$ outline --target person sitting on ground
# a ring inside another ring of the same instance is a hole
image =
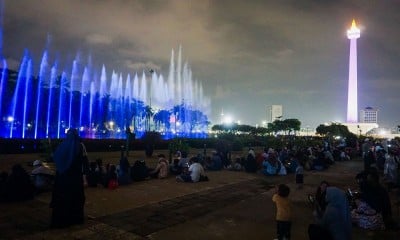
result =
[[[376,163],[376,157],[375,153],[376,154],[373,147],[371,147],[365,155],[363,161],[364,159],[364,170],[368,170],[371,166],[372,165]]]
[[[278,175],[282,176],[287,175],[287,171],[286,168],[282,162],[278,159],[277,160],[278,164],[278,168],[277,175]]]
[[[385,229],[385,225],[383,219],[382,214],[378,212],[367,204],[367,203],[359,198],[355,200],[355,207],[352,211],[351,213],[352,219],[353,224],[361,228],[371,230],[381,230]]]
[[[383,166],[384,172],[384,181],[387,185],[389,190],[397,185],[398,181],[398,161],[399,161],[393,150],[389,150],[389,151],[386,158],[384,162],[384,168]]]
[[[287,148],[288,147],[284,147],[280,152],[279,150],[278,159],[283,163],[285,163],[289,158],[289,152]]]
[[[321,181],[316,191],[315,198],[315,209],[316,213],[318,216],[322,216],[326,208],[327,203],[326,200],[326,188],[330,186],[328,182],[326,181]]]
[[[263,171],[262,171],[264,175],[270,176],[272,175],[276,175],[279,170],[278,167],[279,167],[279,163],[276,156],[274,152],[270,152],[268,155],[268,157],[264,160],[263,165]]]
[[[343,161],[349,161],[350,159],[350,157],[347,152],[343,149],[344,150],[340,150],[340,160]]]
[[[297,168],[299,164],[297,159],[296,158],[293,154],[289,154],[289,158],[284,165],[285,165],[287,172],[288,173],[295,173],[296,169]]]
[[[256,154],[256,161],[257,169],[261,169],[262,167],[262,166],[264,159],[269,155],[265,152],[261,152],[261,153]]]
[[[96,161],[96,168],[97,178],[99,182],[100,183],[104,185],[106,181],[106,175],[107,171],[103,164],[102,160],[101,158],[97,158]]]
[[[376,166],[380,171],[384,170],[385,164],[385,163],[387,159],[386,154],[390,155],[390,153],[387,153],[382,147],[378,146],[376,148]]]
[[[181,159],[182,155],[182,152],[180,151],[176,151],[175,156],[175,158],[180,159]]]
[[[362,179],[360,182],[361,200],[368,204],[368,205],[378,213],[381,213],[385,224],[385,228],[389,229],[396,228],[395,223],[392,216],[391,204],[389,194],[385,188],[380,184],[379,179],[379,174],[376,168],[371,167],[362,174],[357,175],[361,175]]]
[[[164,154],[160,154],[158,155],[159,159],[158,163],[155,169],[149,169],[149,176],[152,178],[157,178],[162,179],[167,177],[168,175],[168,168],[169,170],[168,162],[165,158],[165,156]]]
[[[179,159],[177,160],[181,159],[182,155],[182,152],[181,151],[177,151],[175,154],[174,158]]]
[[[188,155],[186,151],[182,151],[181,154],[181,158],[179,160],[178,165],[180,169],[180,170],[182,174],[183,169],[186,167],[188,167],[189,161]]]
[[[247,155],[246,162],[245,160],[244,167],[246,172],[254,173],[256,172],[258,168],[257,166],[257,162],[255,157],[255,153],[253,149],[254,148],[250,148]]]
[[[35,187],[37,192],[42,192],[51,190],[54,184],[54,179],[55,175],[53,171],[49,168],[48,167],[43,165],[43,164],[40,160],[36,160],[32,163],[34,168],[31,173],[31,178]]]
[[[325,210],[321,217],[315,215],[317,224],[310,224],[308,229],[309,239],[312,240],[351,240],[352,226],[350,209],[346,194],[340,189],[335,187],[327,187],[326,192],[326,197],[327,205]]]
[[[222,169],[222,160],[219,154],[215,151],[213,151],[212,154],[211,161],[207,163],[206,164],[206,169],[212,171],[218,171]]]
[[[131,177],[133,181],[141,181],[145,180],[149,177],[148,173],[148,169],[146,165],[145,160],[136,160],[132,167],[131,168]]]
[[[200,163],[198,162],[198,158],[196,157],[192,157],[190,160],[191,163],[189,168],[180,175],[176,177],[176,180],[179,182],[199,182],[201,178],[201,176],[205,176],[204,169]]]
[[[179,151],[177,151],[174,155],[172,161],[169,161],[169,172],[174,175],[178,175],[182,172],[182,168],[179,164],[180,160],[182,157],[182,153]]]
[[[299,189],[302,189],[304,182],[304,170],[303,163],[302,165],[301,163],[297,165],[295,172],[295,181],[297,185],[298,190]]]
[[[131,183],[130,172],[130,164],[127,157],[124,154],[124,149],[121,150],[121,155],[119,164],[117,167],[117,174],[118,184],[121,185],[126,185]]]
[[[316,157],[313,161],[312,169],[315,170],[319,171],[323,170],[327,168],[327,165],[324,152],[323,153],[322,149],[318,149],[318,151],[316,153]]]
[[[326,164],[334,164],[334,158],[331,152],[332,151],[326,150],[323,151],[324,157]]]
[[[182,169],[179,165],[179,161],[181,161],[177,158],[174,158],[171,163],[170,165],[169,163],[169,169],[170,173],[174,175],[178,175],[182,173]]]
[[[228,165],[227,169],[233,171],[242,171],[243,167],[241,164],[241,158],[238,156],[237,156],[234,161],[232,161],[230,165]]]
[[[341,159],[341,152],[345,151],[344,150],[344,148],[340,148],[336,146],[334,148],[333,146],[332,155],[335,162],[341,161],[344,159]]]
[[[211,165],[211,156],[206,156],[204,164],[204,168],[207,169],[207,166]],[[189,166],[189,164],[186,165]]]
[[[112,190],[118,187],[118,182],[116,166],[113,164],[108,164],[107,170],[106,181],[104,182],[107,184],[103,186],[106,187]]]
[[[199,161],[199,162],[203,167],[203,169],[205,165],[206,155],[204,155],[204,152],[198,152],[197,155],[196,155]]]
[[[87,181],[88,187],[97,187],[97,186],[100,182],[100,180],[96,171],[97,163],[95,162],[90,162],[89,166],[89,170],[86,177]]]
[[[11,202],[29,200],[33,199],[34,195],[34,186],[32,183],[29,175],[23,167],[19,164],[14,164],[12,168],[11,172],[7,179],[5,190],[6,200]]]
[[[314,162],[315,162],[317,158],[316,157],[316,152],[312,148],[308,148],[308,149],[305,153],[303,160],[304,161],[302,161],[299,159],[300,161],[304,163],[303,165],[306,170],[313,170],[314,168]]]

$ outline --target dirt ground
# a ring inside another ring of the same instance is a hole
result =
[[[312,210],[307,200],[307,193],[313,193],[320,181],[325,180],[343,189],[355,187],[354,175],[362,169],[362,164],[358,159],[345,162],[338,162],[326,171],[309,171],[305,173],[305,185],[299,190],[295,184],[293,175],[267,177],[260,174],[253,174],[223,170],[218,172],[206,172],[211,181],[192,184],[177,183],[173,176],[162,180],[155,179],[142,182],[138,182],[112,190],[101,188],[85,188],[86,201],[85,208],[86,219],[85,224],[71,227],[66,229],[54,230],[48,228],[51,211],[48,206],[51,198],[51,193],[42,193],[30,202],[0,204],[0,239],[275,239],[275,209],[271,199],[273,192],[272,188],[275,184],[286,183],[291,189],[290,198],[293,204],[292,239],[297,240],[307,239],[307,226],[313,222]],[[22,155],[0,155],[0,170],[8,170],[12,164],[19,162],[29,171],[33,161],[41,157],[36,154],[26,154]],[[353,239],[398,239],[399,232],[389,231],[367,231],[353,227]],[[104,163],[118,163],[120,152],[91,152],[88,159],[102,158]],[[135,159],[146,159],[148,166],[155,166],[158,157],[144,158],[144,151],[130,152],[129,159],[132,164]],[[396,198],[395,191],[391,192],[394,216],[399,222],[399,208],[395,204]],[[159,153],[167,153],[164,151],[155,151],[154,157]]]

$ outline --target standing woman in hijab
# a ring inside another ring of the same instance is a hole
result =
[[[84,205],[85,201],[83,175],[83,148],[76,129],[70,129],[67,133],[66,139],[59,145],[55,152],[54,157],[56,168],[56,173],[55,182],[52,195],[52,199],[50,206],[52,209],[51,228],[61,228],[76,224],[83,224],[84,220]]]

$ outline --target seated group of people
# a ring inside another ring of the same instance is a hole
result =
[[[285,175],[288,173],[284,164],[279,158],[273,149],[269,149],[267,153],[265,151],[262,155],[263,159],[262,166],[263,167],[262,172],[265,175]],[[297,162],[294,162],[292,166],[297,165]]]
[[[51,191],[53,187],[55,174],[51,169],[46,166],[39,160],[35,160],[33,163],[33,169],[30,174],[23,168],[21,164],[16,164],[12,166],[10,174],[8,172],[4,171],[0,173],[0,201],[16,201],[29,200],[33,198],[35,194],[47,191]]]
[[[193,157],[189,160],[184,152],[181,156],[180,151],[175,155],[175,159],[170,163],[166,158],[164,154],[158,154],[158,162],[154,169],[147,166],[145,160],[138,160],[131,166],[126,156],[121,151],[121,156],[119,164],[116,166],[112,164],[108,164],[104,166],[101,159],[98,159],[94,162],[90,162],[88,169],[84,173],[87,186],[94,187],[101,185],[107,188],[113,189],[120,185],[124,185],[132,183],[134,181],[142,181],[148,179],[155,178],[162,179],[166,178],[171,174],[176,175],[177,181],[188,182],[194,182],[203,181],[208,177],[205,177],[204,170],[197,157]]]
[[[35,187],[32,181],[29,173],[19,164],[16,164],[12,166],[10,173],[4,171],[0,173],[0,202],[11,202],[27,200],[33,199],[35,192]]]
[[[310,225],[309,230],[310,239],[350,239],[351,233],[351,225],[356,226],[364,229],[373,230],[393,229],[398,227],[392,216],[391,205],[389,195],[387,191],[380,183],[378,171],[374,167],[358,174],[356,177],[359,187],[360,192],[354,193],[350,190],[346,192],[336,187],[331,187],[328,182],[322,181],[317,190],[313,201],[315,209],[313,214],[316,218],[316,224]]]
[[[359,196],[355,197],[354,196],[352,216],[355,223],[360,227],[368,229],[377,229],[394,228],[396,224],[394,222],[392,215],[391,204],[389,194],[385,187],[380,182],[379,171],[375,168],[372,167],[356,175],[356,179],[358,183],[360,192]]]
[[[204,168],[203,167],[199,162],[199,158],[197,157],[192,157],[189,162],[188,167],[183,169],[183,172],[177,176],[176,175],[176,180],[179,182],[191,182],[208,181],[208,177],[205,174]]]
[[[184,172],[184,170],[188,168],[189,166],[190,160],[186,152],[183,152],[177,151],[171,163],[170,165],[169,163],[169,170],[171,174],[175,175],[179,175]]]
[[[169,168],[170,172],[171,173],[176,176],[176,182],[191,182],[208,181],[208,177],[205,174],[205,168],[203,166],[211,166],[209,165],[211,162],[209,156],[203,161],[203,157],[198,155],[189,159],[186,152],[177,151],[173,159]],[[209,170],[212,170],[210,167]],[[219,169],[212,169],[217,170]],[[222,169],[222,163],[221,166]]]
[[[327,147],[321,147],[317,145],[316,147],[300,148],[292,147],[294,148],[283,147],[282,149],[264,148],[263,152],[256,154],[253,148],[250,148],[247,154],[247,157],[242,160],[242,166],[245,171],[254,173],[260,170],[264,174],[268,176],[275,175],[285,175],[289,173],[296,173],[299,167],[306,170],[316,170],[318,171],[326,169],[336,161],[341,161],[350,159],[344,148],[336,149],[332,151]]]
[[[299,165],[299,163],[295,157],[291,154],[289,155],[286,148],[279,153],[270,147],[267,151],[265,148],[264,152],[256,157],[254,150],[250,148],[245,162],[244,167],[247,172],[255,172],[260,169],[262,174],[269,176],[274,175],[285,175],[288,173],[294,173]],[[283,154],[285,151],[286,155]]]
[[[157,167],[154,169],[148,168],[144,160],[138,160],[131,166],[129,162],[127,157],[122,154],[118,165],[111,164],[107,164],[104,166],[100,158],[95,161],[89,163],[89,167],[84,171],[85,180],[85,184],[90,187],[97,187],[99,184],[106,188],[114,189],[120,185],[126,185],[131,183],[134,181],[140,181],[151,178],[163,178],[167,177],[168,173],[168,162],[163,155],[159,155],[159,161]]]
[[[154,169],[147,166],[145,160],[138,160],[131,166],[126,156],[121,151],[121,157],[118,165],[110,164],[103,165],[102,159],[96,159],[96,161],[88,162],[83,164],[84,184],[89,187],[104,186],[102,187],[113,189],[120,185],[130,184],[134,181],[140,181],[152,178],[162,179],[167,177],[170,173],[177,176],[177,181],[188,182],[195,182],[208,180],[204,172],[204,168],[199,162],[199,157],[194,157],[188,160],[187,154],[178,152],[174,161],[170,165],[164,154],[158,154],[159,161]],[[15,164],[12,168],[10,174],[6,171],[0,172],[0,202],[5,201],[19,201],[33,199],[34,195],[38,193],[52,190],[54,185],[55,173],[38,159],[33,162],[33,169],[31,173],[27,172],[20,164]]]

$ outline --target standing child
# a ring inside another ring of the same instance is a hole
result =
[[[282,240],[284,239],[289,240],[290,238],[291,226],[291,206],[290,202],[288,198],[290,192],[290,188],[286,185],[285,184],[281,184],[275,187],[276,191],[272,198],[272,201],[275,202],[276,206],[276,212],[277,230],[277,234],[278,240]]]
[[[302,189],[302,188],[304,181],[304,169],[301,163],[299,163],[295,171],[295,178],[297,179],[295,179],[297,186],[298,189]]]

